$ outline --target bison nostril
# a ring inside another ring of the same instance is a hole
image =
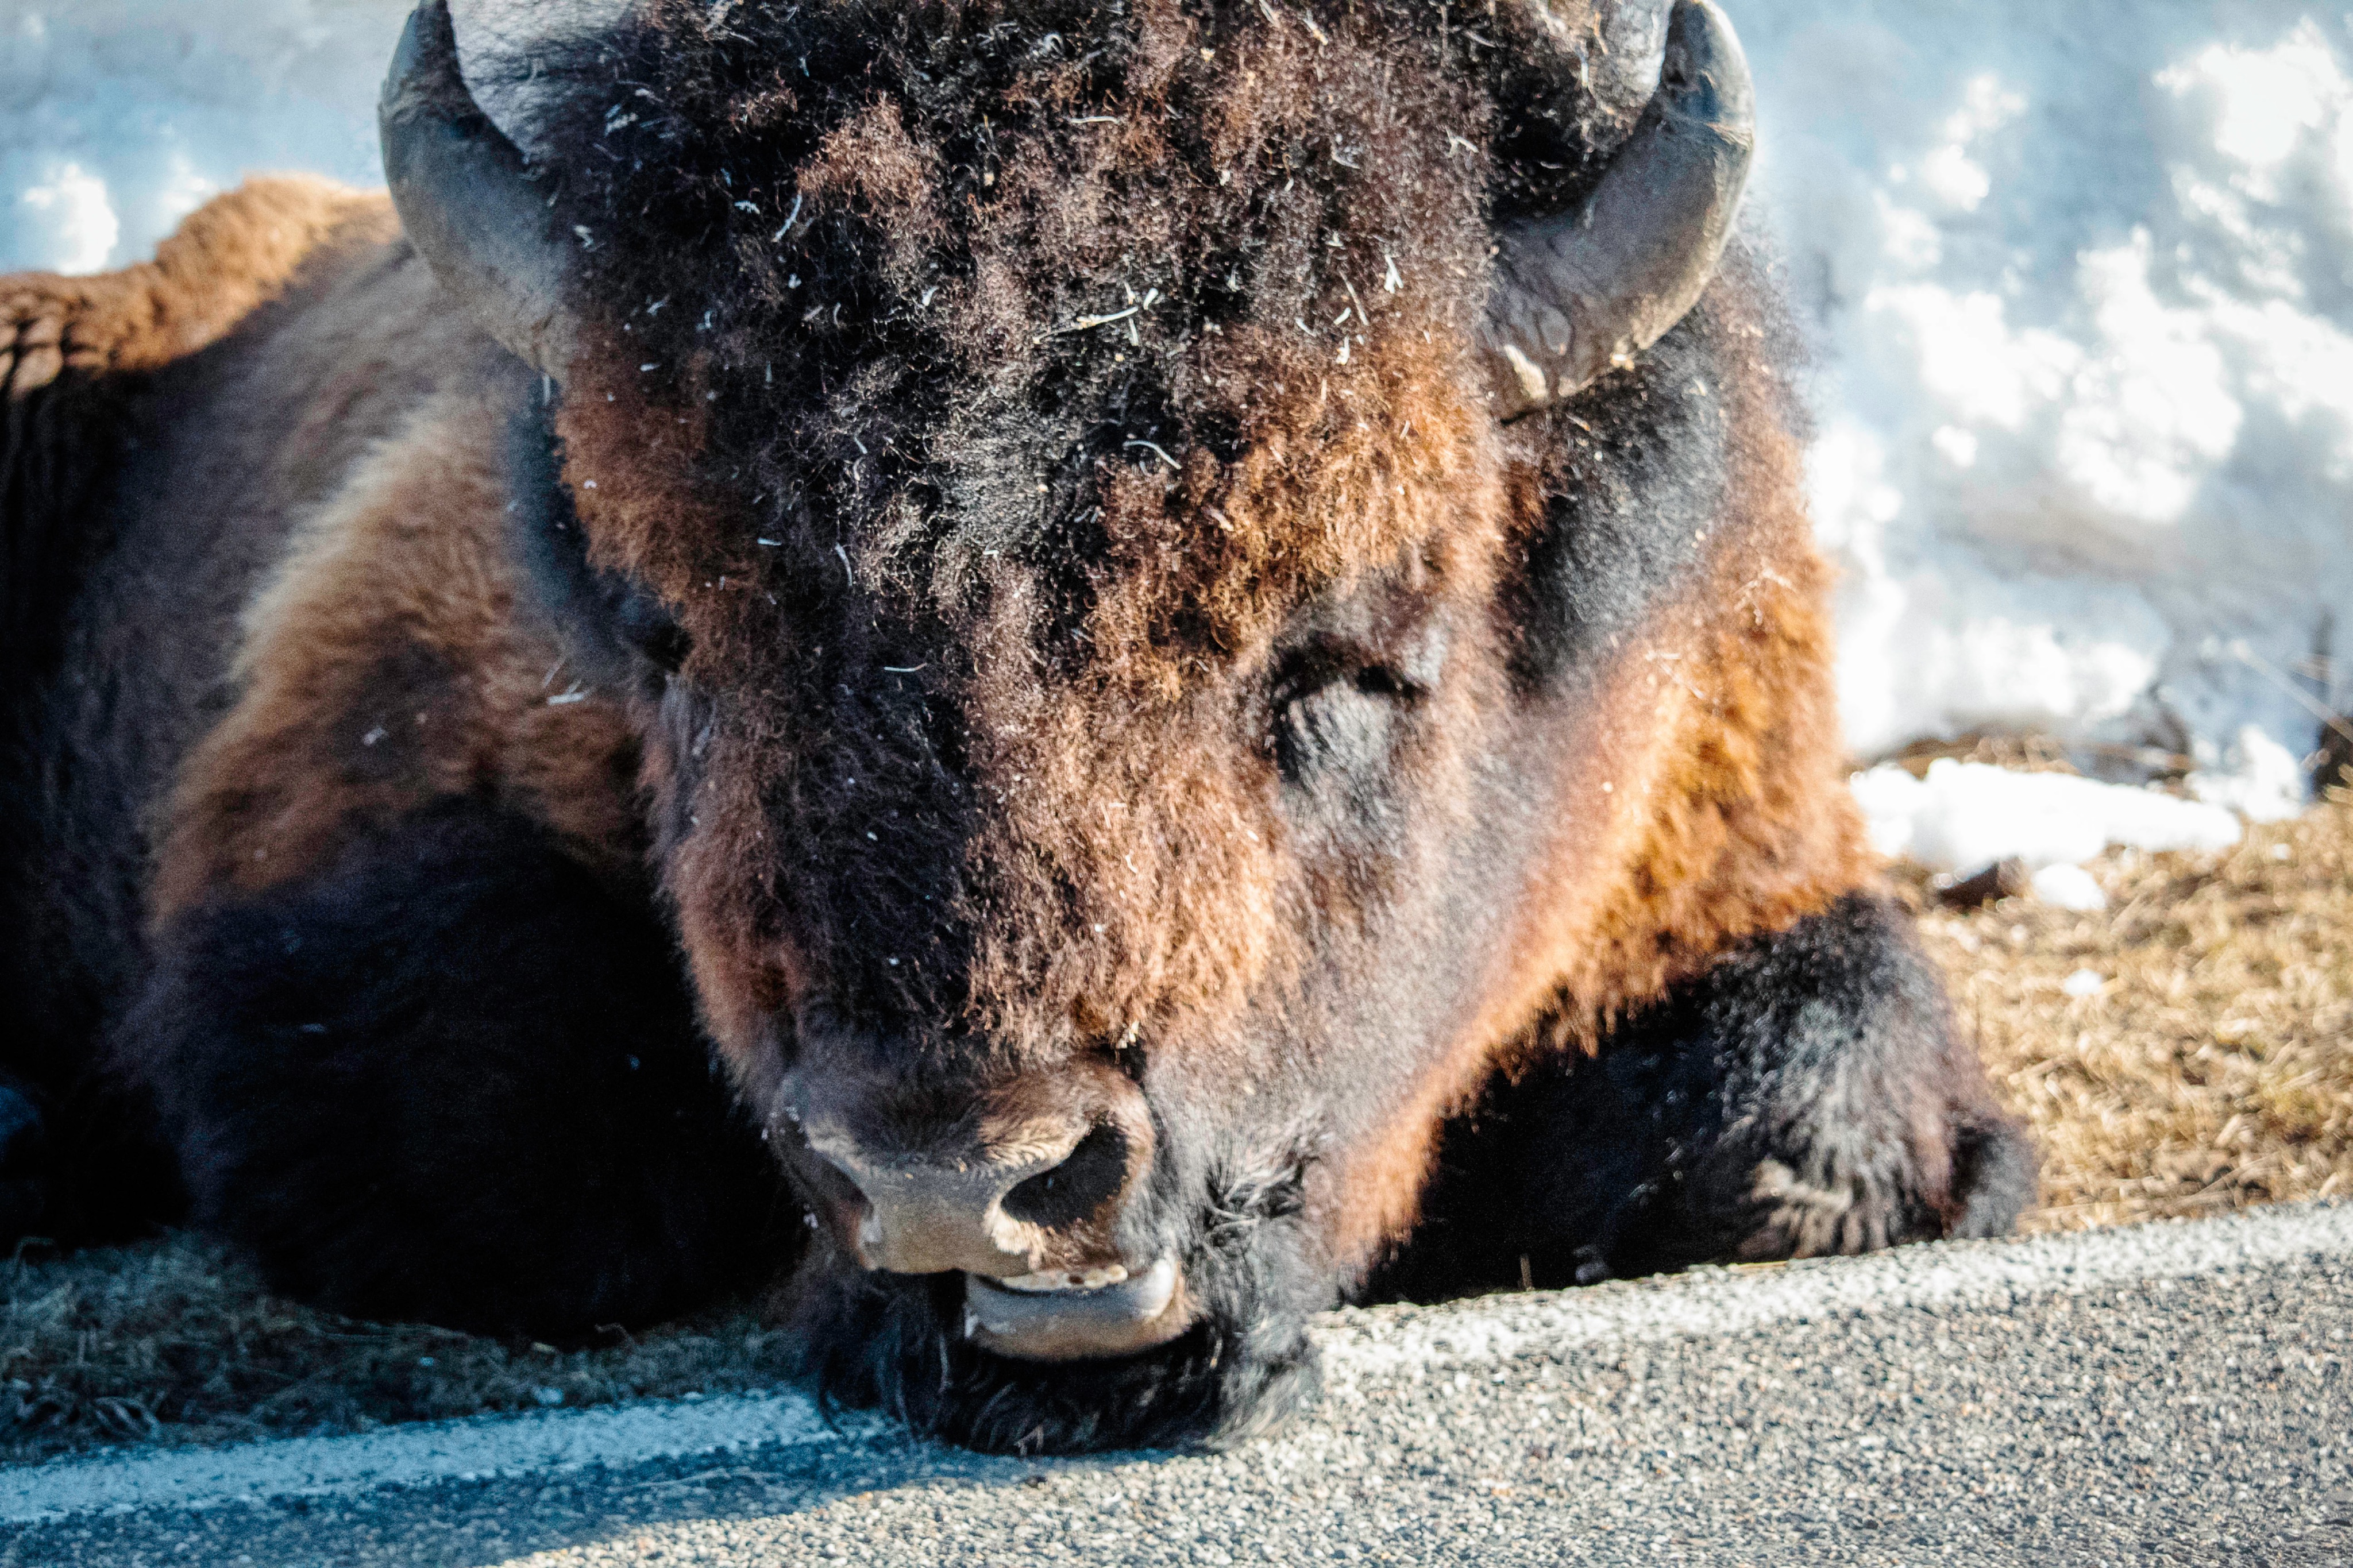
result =
[[[1011,1218],[1049,1229],[1069,1226],[1094,1215],[1120,1193],[1127,1179],[1128,1152],[1125,1139],[1115,1126],[1099,1122],[1060,1164],[1013,1187],[1002,1199],[1002,1210]]]

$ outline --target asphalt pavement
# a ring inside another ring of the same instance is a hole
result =
[[[1417,1309],[1333,1314],[1322,1327],[1330,1386],[1319,1410],[1283,1435],[1225,1455],[1128,1455],[1056,1462],[989,1459],[912,1443],[876,1423],[828,1427],[797,1394],[630,1407],[0,1472],[0,1564],[720,1564],[1342,1563],[2353,1564],[2353,1205],[2305,1205],[2196,1224],[1965,1246]]]

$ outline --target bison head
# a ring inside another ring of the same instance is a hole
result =
[[[1770,492],[1780,430],[1747,306],[1706,308],[1613,395],[1571,398],[1683,322],[1718,272],[1750,152],[1748,82],[1731,29],[1709,0],[1678,0],[1655,94],[1613,76],[1609,17],[1512,5],[1471,28],[1409,0],[1321,3],[651,0],[585,37],[520,34],[464,60],[441,0],[412,19],[384,100],[385,163],[409,237],[459,303],[533,370],[515,420],[516,543],[582,670],[637,715],[656,856],[709,1034],[809,1208],[817,1237],[797,1279],[802,1325],[827,1385],[977,1444],[1068,1447],[1250,1429],[1311,1374],[1303,1326],[1408,1227],[1439,1119],[1567,994],[1588,1012],[1656,980],[1676,873],[1643,804],[1672,793],[1686,719],[1628,697],[1662,607],[1713,593],[1740,488]]]

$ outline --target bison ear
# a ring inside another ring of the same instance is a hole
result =
[[[563,383],[577,345],[577,324],[567,306],[573,248],[554,232],[551,186],[533,180],[523,155],[477,103],[462,75],[447,0],[424,0],[410,16],[379,100],[379,121],[384,162],[392,196],[408,237],[441,285],[501,343],[544,374]]]
[[[1661,85],[1593,191],[1571,213],[1513,226],[1499,234],[1494,283],[1478,342],[1491,373],[1496,408],[1506,420],[1563,400],[1663,336],[1693,308],[1715,275],[1733,226],[1754,152],[1754,93],[1746,58],[1730,22],[1711,0],[1677,0],[1671,18]]]

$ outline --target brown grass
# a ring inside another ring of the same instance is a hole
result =
[[[2001,1097],[2030,1121],[2043,1154],[2042,1205],[2027,1221],[2031,1230],[2060,1229],[2207,1214],[2255,1204],[2353,1194],[2353,795],[2341,791],[2297,821],[2252,829],[2239,848],[2223,856],[2112,854],[2090,868],[2111,899],[2108,911],[2084,916],[2009,900],[1969,913],[1931,910],[1923,921],[1927,943],[1947,969],[1963,1028],[1974,1033]],[[2087,973],[2102,981],[2096,994],[2069,996],[2068,977]]]
[[[1976,1036],[2001,1097],[2030,1121],[2044,1155],[2042,1205],[2026,1221],[2031,1231],[2111,1225],[2353,1192],[2353,795],[2340,792],[2297,822],[2256,830],[2224,857],[2111,855],[2092,868],[2113,900],[2107,913],[2078,916],[2013,899],[1967,914],[1936,909],[1926,878],[1907,877],[1930,949],[1947,969],[1962,1026]],[[385,1423],[768,1386],[784,1374],[784,1343],[747,1305],[594,1349],[504,1343],[432,1330],[354,1323],[268,1298],[247,1269],[206,1242],[178,1235],[142,1246],[60,1257],[30,1250],[0,1268],[0,1460],[28,1460],[102,1444],[195,1442],[371,1427]],[[2100,977],[2097,994],[2071,997],[2064,983],[2084,971]]]

